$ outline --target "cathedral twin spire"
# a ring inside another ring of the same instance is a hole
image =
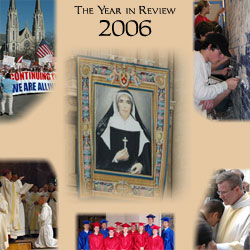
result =
[[[7,50],[12,54],[18,53],[16,52],[21,49],[22,45],[21,46],[21,41],[19,41],[19,26],[18,17],[15,0],[10,0],[10,2],[8,12],[7,27],[6,34],[6,38]],[[35,45],[37,46],[40,42],[41,40],[45,38],[45,33],[44,22],[43,13],[41,8],[41,4],[40,0],[36,0],[36,2],[34,14],[33,19],[32,36],[34,37]]]

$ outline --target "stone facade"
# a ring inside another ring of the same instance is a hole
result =
[[[15,0],[10,0],[7,19],[6,42],[6,51],[9,55],[17,57],[22,54],[27,58],[34,57],[35,52],[41,40],[45,38],[45,29],[44,25],[43,12],[42,12],[40,0],[36,0],[36,4],[34,13],[33,22],[33,26],[32,33],[29,29],[27,25],[24,29],[20,30],[19,29],[18,14],[16,6]]]

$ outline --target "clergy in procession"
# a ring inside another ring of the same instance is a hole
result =
[[[120,237],[121,250],[132,250],[133,239],[132,238],[132,234],[130,234],[128,233],[130,225],[126,223],[125,223],[122,225],[123,229],[123,233]]]
[[[115,222],[116,225],[115,236],[120,237],[122,234],[122,222]]]
[[[50,183],[49,185],[48,192],[48,199],[47,203],[48,203],[52,210],[52,224],[54,237],[56,237],[57,233],[57,202],[57,190],[56,192],[54,184]]]
[[[6,250],[8,247],[9,246],[8,241],[7,224],[7,218],[8,208],[8,204],[4,197],[1,193],[1,190],[2,184],[0,180],[0,249],[2,250]]]
[[[134,237],[134,250],[143,250],[147,249],[147,245],[149,237],[149,235],[146,231],[145,233],[144,227],[144,223],[139,223],[138,230],[135,234]]]
[[[174,231],[169,227],[171,219],[173,218],[165,217],[164,217],[160,220],[162,220],[162,224],[163,228],[161,236],[163,238],[164,246],[164,250],[173,250],[174,248]]]
[[[17,232],[18,239],[23,239],[25,235],[25,215],[24,206],[22,200],[22,198],[26,195],[24,194],[19,194],[19,214],[20,228]],[[16,182],[18,179],[18,174],[16,173],[12,173],[12,177],[11,180],[12,182]],[[22,188],[22,184],[21,182],[17,182],[18,184],[18,188],[20,189]]]
[[[104,240],[109,234],[109,230],[107,229],[107,225],[108,221],[104,219],[100,221],[101,224],[101,228],[100,233],[102,233],[104,237]]]
[[[29,201],[30,209],[29,213],[30,221],[30,234],[32,234],[35,236],[37,236],[39,232],[39,226],[37,213],[40,213],[41,209],[41,208],[38,201],[40,196],[40,195],[38,192],[38,188],[37,186],[33,186],[32,192],[29,197]]]
[[[148,219],[148,223],[145,227],[145,231],[148,232],[149,236],[152,236],[153,235],[152,231],[152,227],[154,224],[153,225],[155,216],[151,214],[150,214],[145,217]]]
[[[216,179],[216,183],[218,187],[218,191],[219,197],[224,201],[225,209],[221,219],[218,225],[218,228],[216,236],[217,250],[236,249],[243,249],[245,240],[249,234],[250,228],[250,197],[249,193],[244,193],[241,178],[236,174],[230,171],[225,171],[218,175]]]
[[[21,177],[15,182],[11,182],[12,174],[11,170],[6,169],[4,170],[3,171],[1,178],[0,176],[0,180],[2,183],[1,192],[8,204],[8,211],[7,216],[8,230],[7,228],[8,234],[9,234],[11,239],[16,239],[17,237],[17,233],[19,229],[19,197],[20,197],[18,192],[19,188],[22,185],[21,180],[25,177]]]
[[[37,214],[40,227],[39,234],[38,238],[37,239],[34,244],[36,248],[56,248],[57,246],[57,240],[53,238],[52,221],[52,211],[50,207],[47,202],[47,197],[42,195],[39,199],[39,203],[42,207],[41,213],[38,212]]]
[[[44,196],[49,197],[49,195],[48,184],[44,184],[43,189],[43,195],[46,195]]]
[[[92,223],[93,227],[94,227],[93,230],[94,230],[93,233],[89,235],[89,244],[90,250],[104,250],[104,235],[99,232],[100,230],[100,226],[101,226],[99,222]]]
[[[115,231],[115,227],[108,227],[109,232],[109,236],[105,238],[104,243],[104,250],[119,250],[120,248],[120,239],[116,236],[114,235]]]
[[[153,235],[149,238],[148,243],[147,249],[154,250],[164,250],[164,245],[162,237],[158,235],[158,231],[160,228],[159,226],[155,225],[152,226],[152,231]]]
[[[84,230],[80,232],[78,240],[78,250],[87,250],[91,249],[89,247],[89,236],[92,232],[90,230],[90,221],[86,220],[83,221],[83,226]]]

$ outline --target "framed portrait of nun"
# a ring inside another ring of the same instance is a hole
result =
[[[77,57],[78,88],[78,169],[80,192],[82,196],[131,197],[149,197],[160,198],[165,188],[170,162],[169,158],[170,150],[170,74],[169,69],[89,57]]]

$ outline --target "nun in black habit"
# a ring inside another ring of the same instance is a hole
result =
[[[151,162],[151,143],[149,134],[141,120],[136,107],[132,94],[126,90],[120,90],[115,95],[112,105],[104,116],[97,125],[96,134],[96,169],[128,173],[133,174],[148,175],[152,175]]]

